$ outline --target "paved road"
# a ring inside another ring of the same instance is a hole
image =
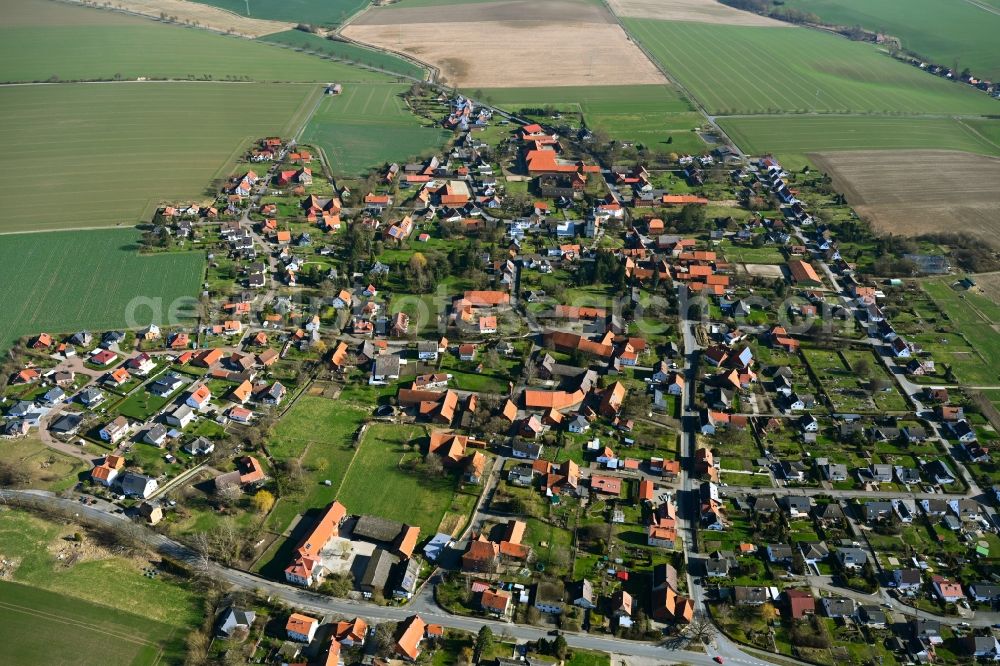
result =
[[[142,526],[137,532],[144,541],[160,553],[196,566],[213,578],[250,591],[261,591],[292,606],[319,614],[331,614],[363,617],[372,623],[403,620],[418,610],[424,619],[450,628],[476,632],[483,626],[490,626],[496,633],[508,633],[519,641],[533,641],[547,636],[547,630],[511,623],[501,626],[494,620],[455,616],[425,604],[417,609],[406,607],[384,607],[368,602],[332,598],[304,589],[265,579],[249,573],[225,567],[213,562],[206,562],[189,548]],[[719,653],[729,660],[750,666],[765,666],[768,662],[744,653],[721,637],[716,646],[705,653],[670,648],[659,644],[620,640],[616,638],[564,632],[569,646],[578,648],[603,651],[620,655],[651,658],[670,663],[684,663],[699,666],[713,666],[712,656]],[[50,508],[71,512],[88,522],[113,527],[129,520],[121,514],[112,513],[114,506],[105,502],[90,506],[59,497],[45,491],[0,490],[0,501],[19,500]]]

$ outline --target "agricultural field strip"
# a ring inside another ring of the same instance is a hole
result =
[[[85,629],[97,633],[103,634],[112,638],[146,646],[159,648],[159,643],[122,632],[111,631],[94,624],[75,619],[71,617],[62,616],[24,606],[13,604],[0,600],[0,608],[38,618],[46,622],[54,622]]]
[[[644,34],[639,36],[640,41],[654,44],[665,52],[670,59],[662,63],[671,73],[678,69],[682,74],[681,81],[690,86],[690,81],[709,79],[712,85],[693,87],[692,92],[705,101],[707,107],[711,108],[725,104],[724,98],[711,91],[725,89],[727,84],[713,74],[714,68],[708,68],[697,73],[684,64],[684,58],[671,48],[669,39],[656,36],[652,30],[632,24],[629,29]],[[787,88],[780,88],[769,83],[769,77],[765,77],[756,83],[766,88],[772,93],[786,101],[792,101],[786,94]],[[740,73],[740,77],[750,88],[755,84]],[[738,60],[747,63],[754,62],[745,60],[745,54],[737,54]],[[732,69],[730,73],[735,74],[738,70]],[[723,51],[724,47],[715,46]],[[683,75],[687,74],[690,78]]]
[[[746,105],[765,108],[766,101],[760,98],[761,92],[781,98],[788,106],[785,111],[815,108],[819,110],[842,111],[847,107],[857,111],[878,110],[872,102],[883,96],[876,86],[894,82],[873,80],[863,59],[845,57],[855,44],[839,44],[834,37],[825,35],[807,35],[818,40],[835,40],[817,44],[817,56],[826,55],[824,62],[833,62],[847,79],[834,87],[833,98],[845,101],[815,105],[815,98],[807,93],[823,83],[825,73],[817,69],[815,79],[793,68],[782,68],[780,81],[787,81],[788,85],[773,85],[774,69],[764,57],[747,59],[741,41],[757,42],[759,35],[771,33],[778,41],[790,35],[796,43],[804,40],[803,32],[765,28],[735,28],[737,38],[731,42],[725,39],[726,31],[733,30],[732,26],[707,26],[690,23],[671,23],[665,26],[663,22],[626,20],[627,27],[634,32],[639,40],[648,44],[668,70],[676,69],[681,79],[709,108],[728,115],[733,105],[723,93],[734,93],[732,84],[720,75],[738,76],[744,85],[734,92],[746,94]],[[740,63],[738,68],[719,69],[704,63],[697,64],[686,54],[685,45],[692,40],[698,42],[713,41],[713,48],[725,61]],[[930,101],[922,92],[925,86],[905,88],[893,84],[891,91],[893,106],[900,109],[916,109],[918,114],[923,105]],[[886,75],[898,75],[903,83],[914,76],[907,66],[891,61],[879,62],[880,55],[873,52],[864,57],[880,67]],[[976,95],[976,93],[955,87],[956,95]],[[865,94],[863,86],[872,87],[871,94]],[[938,87],[943,96],[945,89]]]
[[[1000,156],[1000,147],[964,123],[954,119],[931,117],[906,118],[860,114],[824,114],[811,116],[797,116],[749,115],[719,117],[718,122],[734,141],[744,150],[751,153],[773,152],[778,153],[817,152],[831,150],[845,150],[925,148],[951,149]]]

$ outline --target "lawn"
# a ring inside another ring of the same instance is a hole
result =
[[[60,80],[64,81],[150,78],[320,82],[335,81],[387,81],[385,75],[320,59],[261,42],[212,33],[109,12],[64,5],[55,14],[46,0],[0,0],[5,23],[0,30],[0,82]],[[252,111],[254,104],[235,102],[227,111],[237,110],[242,114]],[[186,127],[195,128],[197,123],[186,123]],[[241,10],[244,0],[238,0]]]
[[[389,161],[401,162],[408,158],[421,156],[439,149],[451,134],[441,129],[426,127],[407,108],[401,94],[408,88],[400,84],[374,84],[361,86],[347,85],[341,95],[326,97],[306,128],[302,140],[323,148],[334,171],[346,175],[356,175]]]
[[[922,286],[948,318],[951,326],[964,336],[974,353],[952,354],[948,343],[939,343],[928,349],[937,361],[949,364],[961,382],[966,385],[995,386],[1000,380],[1000,339],[994,327],[1000,323],[1000,306],[982,295],[968,291],[957,291],[952,288],[955,278],[923,280]]]
[[[68,563],[72,549],[66,537],[73,536],[75,527],[52,523],[18,510],[5,510],[0,513],[0,551],[5,559],[18,562],[11,578],[13,582],[43,589],[67,599],[101,605],[102,612],[134,614],[136,622],[142,621],[148,626],[161,623],[177,629],[185,628],[201,620],[201,608],[195,595],[184,587],[161,576],[147,577],[142,570],[150,565],[144,561],[113,556],[107,551],[91,545],[75,563]],[[68,554],[60,561],[55,554],[64,550]],[[0,597],[5,602],[11,600],[5,591]]]
[[[164,325],[172,308],[182,306],[195,296],[202,279],[205,259],[202,252],[187,252],[142,256],[136,250],[137,230],[121,230],[8,235],[0,245],[0,300],[5,304],[4,315],[0,317],[0,348],[6,348],[20,337],[45,332],[53,334],[72,332],[81,329],[104,330],[123,326],[136,327],[148,324],[152,319]]]
[[[419,468],[408,468],[408,464],[416,463],[421,457],[421,447],[426,438],[426,431],[424,427],[376,423],[371,425],[340,489],[337,498],[352,514],[371,514],[420,526],[422,535],[429,536],[436,532],[445,513],[454,501],[457,489],[456,477],[449,473],[435,477],[427,475]]]
[[[19,86],[0,88],[0,137],[8,155],[0,169],[0,200],[5,202],[0,231],[47,230],[135,224],[148,219],[159,202],[204,201],[214,178],[226,177],[240,153],[253,139],[272,134],[291,135],[304,120],[321,91],[317,86],[302,84],[175,83],[70,84],[49,86]]]
[[[489,103],[517,112],[524,108],[543,108],[550,105],[562,113],[582,114],[588,128],[604,130],[611,138],[639,143],[651,147],[680,152],[699,152],[704,150],[705,145],[693,130],[704,121],[686,98],[673,87],[664,85],[633,85],[629,86],[614,86],[488,89],[472,93]]]
[[[392,54],[378,51],[347,42],[326,39],[318,35],[297,30],[284,31],[262,37],[261,40],[290,46],[333,58],[348,64],[355,63],[384,70],[390,72],[420,79],[426,77],[426,69]]]
[[[784,7],[800,9],[816,14],[826,23],[847,26],[859,25],[869,30],[887,33],[900,39],[903,48],[916,53],[936,63],[950,67],[957,64],[959,70],[969,67],[975,75],[995,81],[1000,75],[1000,53],[996,48],[996,35],[1000,28],[1000,15],[982,10],[970,2],[952,2],[948,0],[785,0]]]
[[[873,46],[814,30],[796,27],[768,28],[623,18],[624,25],[681,84],[703,103],[710,113],[719,115],[773,113],[931,113],[984,114],[997,113],[997,102],[979,92],[931,76],[878,52]]]
[[[1000,131],[1000,123],[992,119],[974,122],[943,118],[910,118],[867,116],[820,116],[800,117],[784,115],[774,116],[719,118],[719,124],[741,149],[752,154],[774,153],[779,155],[841,150],[948,149],[991,155],[1000,155],[1000,135],[994,138],[995,143],[990,143],[989,134],[995,129]]]
[[[261,19],[332,26],[338,25],[369,4],[368,0],[213,0],[194,0],[199,2],[224,9],[240,15]]]
[[[273,440],[267,446],[275,460],[301,459],[303,468],[306,473],[304,493],[281,498],[268,519],[268,525],[275,531],[283,531],[295,516],[307,510],[322,508],[333,501],[341,487],[348,469],[356,454],[353,444],[354,436],[366,416],[366,412],[349,405],[322,397],[303,396],[275,427]],[[330,486],[324,485],[326,480],[330,481]]]
[[[4,662],[10,664],[73,664],[81,666],[151,666],[162,661],[166,650],[169,662],[183,658],[183,643],[174,635],[175,627],[110,608],[15,583],[0,580],[0,642],[3,646]],[[41,640],[32,640],[25,637],[37,637],[40,625],[47,627],[46,636]]]

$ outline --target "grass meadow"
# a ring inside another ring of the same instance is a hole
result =
[[[939,64],[951,67],[957,62],[959,70],[967,67],[981,77],[995,81],[1000,75],[1000,52],[996,47],[996,36],[1000,29],[1000,15],[986,11],[969,2],[954,2],[947,0],[785,0],[784,6],[812,12],[828,23],[847,26],[859,25],[869,30],[884,32],[899,38],[903,47]]]
[[[977,122],[972,129],[963,121],[947,118],[910,118],[863,116],[815,116],[801,117],[784,115],[749,117],[719,118],[718,123],[740,148],[752,154],[772,152],[777,155],[840,150],[905,149],[909,148],[958,150],[989,155],[1000,155],[1000,144],[994,144],[984,138],[989,131],[1000,130],[1000,122],[988,120]]]
[[[126,325],[126,312],[132,299],[138,297],[159,299],[163,306],[159,319],[162,324],[170,304],[180,298],[196,296],[203,277],[205,258],[202,252],[184,252],[142,256],[137,251],[138,232],[134,229],[6,235],[0,243],[0,299],[5,306],[0,317],[0,349],[5,349],[20,337],[40,333],[70,333],[80,329],[103,330]],[[136,310],[136,315],[145,320],[154,317],[149,309]]]
[[[421,459],[421,445],[428,435],[425,427],[374,423],[369,428],[337,497],[352,514],[371,514],[420,526],[423,537],[435,534],[456,493],[456,479],[448,473],[434,479],[419,471],[406,469],[405,464]]]
[[[5,18],[4,26],[0,28],[0,82],[47,81],[55,77],[62,81],[148,78],[323,82],[332,81],[388,81],[384,75],[317,58],[257,41],[218,35],[204,30],[181,27],[94,9],[63,5],[57,13],[52,13],[50,0],[0,0],[0,8]]]
[[[182,660],[184,632],[201,618],[199,601],[193,593],[172,581],[159,577],[150,578],[143,574],[144,562],[112,556],[103,550],[89,550],[87,555],[71,564],[56,557],[56,552],[67,549],[74,527],[55,524],[20,511],[4,510],[0,515],[0,550],[6,560],[16,563],[10,580],[0,581],[0,635],[7,663],[121,664],[154,664],[159,659],[171,664]],[[49,630],[45,640],[23,640],[27,636],[38,637],[38,626],[42,621]]]
[[[487,89],[473,93],[485,101],[512,111],[527,107],[539,108],[551,105],[561,112],[582,114],[588,128],[605,130],[611,138],[639,143],[652,147],[665,148],[679,152],[701,152],[705,145],[693,130],[703,122],[702,116],[696,112],[690,102],[673,87],[662,85],[526,88]]]
[[[319,25],[338,25],[369,4],[369,0],[194,0],[197,2],[221,8],[242,16],[249,16],[253,18]]]
[[[1000,103],[973,89],[936,78],[878,52],[873,46],[818,31],[798,27],[778,28],[749,27],[640,19],[622,19],[629,32],[714,115],[818,112],[823,113],[939,114],[996,114]]]
[[[341,60],[348,64],[356,63],[415,78],[425,78],[426,70],[418,65],[389,53],[384,53],[347,42],[326,39],[318,35],[297,30],[290,30],[265,36],[260,39],[264,41],[285,45]]]
[[[321,92],[318,86],[301,84],[175,83],[74,84],[0,88],[0,137],[7,155],[0,169],[0,199],[5,203],[0,231],[32,231],[135,224],[149,218],[158,203],[205,199],[214,178],[222,178],[252,139],[271,134],[289,135],[301,124]]]
[[[301,141],[319,146],[324,150],[333,170],[341,175],[356,175],[387,161],[401,162],[407,158],[422,156],[440,148],[451,134],[441,129],[422,126],[420,122],[407,108],[401,96],[408,86],[400,84],[374,84],[370,85],[347,85],[339,96],[326,96],[306,128]]]
[[[968,386],[1000,386],[1000,338],[995,327],[1000,324],[1000,306],[985,296],[971,291],[956,290],[952,287],[955,277],[925,280],[921,282],[923,288],[947,316],[952,328],[961,333],[971,350],[961,341],[948,340],[948,336],[937,335],[933,341],[929,340],[923,342],[924,349],[932,354],[937,362],[949,364],[962,384]]]

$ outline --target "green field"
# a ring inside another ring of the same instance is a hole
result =
[[[682,85],[702,103],[709,112],[716,115],[819,112],[828,113],[951,114],[987,114],[1000,112],[1000,103],[973,89],[936,78],[878,52],[873,46],[814,30],[796,27],[778,28],[750,27],[623,18],[624,25]]]
[[[47,81],[55,77],[63,81],[151,78],[318,82],[388,80],[384,75],[317,58],[256,41],[233,37],[92,9],[63,5],[54,14],[50,0],[0,0],[0,8],[5,18],[4,27],[0,28],[0,82]]]
[[[85,602],[31,587],[0,581],[0,642],[5,664],[58,664],[88,666],[152,666],[163,661],[165,650],[172,659],[183,658],[183,650],[173,627],[114,609]],[[38,640],[40,625],[46,628],[44,639]]]
[[[6,663],[105,664],[154,664],[159,656],[166,663],[176,663],[183,658],[183,638],[186,630],[201,619],[199,602],[194,594],[180,585],[161,576],[147,577],[142,570],[146,563],[111,556],[101,550],[72,564],[70,558],[72,548],[65,537],[72,536],[72,528],[39,519],[22,511],[6,510],[0,513],[0,552],[5,560],[14,563],[10,580],[0,582],[0,638]],[[25,636],[37,636],[37,629],[43,623],[49,631],[45,641],[25,640]],[[39,646],[44,648],[44,659],[37,659]],[[55,552],[64,552],[63,561],[58,560]]]
[[[253,18],[320,25],[338,25],[369,4],[369,0],[194,0],[201,3],[221,8],[243,16],[249,16]]]
[[[397,84],[346,85],[342,94],[326,97],[306,128],[302,138],[303,142],[320,146],[325,152],[334,171],[341,174],[356,175],[389,161],[400,162],[407,158],[417,157],[438,150],[451,134],[441,129],[421,126],[420,122],[407,108],[401,96],[408,86]]]
[[[318,86],[303,84],[189,83],[68,84],[55,86],[16,86],[0,88],[0,137],[8,154],[0,169],[0,199],[5,203],[0,231],[64,229],[147,222],[157,203],[203,199],[214,178],[227,176],[234,161],[251,140],[270,134],[290,134],[302,123],[321,91]]]
[[[0,242],[0,299],[5,307],[0,319],[0,349],[6,348],[19,337],[44,332],[55,334],[83,329],[101,330],[125,326],[130,302],[137,298],[155,299],[161,306],[160,323],[164,323],[171,304],[182,298],[196,296],[203,276],[205,259],[201,251],[142,256],[137,253],[135,243],[140,235],[135,229],[78,232],[58,232],[38,234],[6,235]],[[153,315],[149,308],[135,309],[136,325],[145,325]]]
[[[1000,131],[1000,122],[993,120],[971,122],[944,118],[913,118],[858,116],[760,116],[749,117],[719,118],[719,124],[740,148],[751,154],[773,153],[782,154],[838,150],[902,149],[909,148],[958,150],[991,155],[1000,155],[1000,144],[991,144],[976,133],[986,136],[989,132]],[[966,124],[975,127],[974,132]]]
[[[297,30],[284,31],[262,37],[261,40],[290,46],[337,59],[349,64],[355,63],[388,71],[394,73],[421,79],[426,76],[426,69],[394,55],[359,46],[352,43],[326,39],[318,35]]]
[[[662,85],[637,85],[633,86],[612,86],[488,89],[480,91],[484,101],[515,112],[525,107],[539,108],[551,105],[561,112],[582,113],[588,128],[605,130],[611,138],[639,143],[649,146],[680,152],[701,152],[705,145],[693,130],[703,122],[702,116],[696,112],[690,102],[673,87]]]
[[[353,442],[354,435],[366,416],[366,412],[323,397],[303,396],[276,426],[273,441],[268,445],[271,455],[277,460],[301,459],[304,468],[311,473],[302,494],[290,497],[282,497],[268,519],[269,527],[279,532],[285,529],[296,515],[310,509],[319,509],[329,504],[337,495],[355,453]],[[321,482],[327,480],[331,482],[329,487]]]
[[[846,26],[859,25],[869,30],[887,33],[900,39],[903,47],[941,65],[952,67],[957,63],[959,71],[967,67],[981,77],[993,80],[1000,76],[1000,51],[996,47],[997,34],[1000,30],[1000,15],[983,10],[970,2],[943,0],[785,0],[784,6],[814,13],[827,23]]]
[[[426,431],[424,427],[377,423],[371,425],[353,462],[337,498],[352,514],[371,514],[420,526],[423,537],[435,533],[455,494],[456,484],[454,477],[448,474],[433,479],[417,470],[404,469],[404,464],[421,458],[420,443],[426,439]],[[403,450],[409,444],[411,450]]]
[[[952,342],[947,336],[935,335],[933,340],[922,341],[925,351],[931,352],[936,362],[950,365],[962,384],[968,386],[1000,386],[1000,338],[995,327],[1000,324],[1000,307],[986,296],[965,290],[956,290],[952,286],[957,278],[926,279],[922,284],[923,288],[946,314],[952,327],[963,335],[969,346],[961,341]]]

